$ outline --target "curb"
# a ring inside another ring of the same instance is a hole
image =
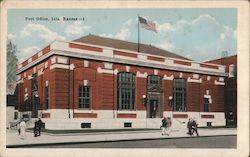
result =
[[[107,142],[105,143],[114,142],[120,142],[131,141],[135,141],[152,140],[169,139],[175,139],[192,138],[197,138],[210,137],[227,136],[237,136],[237,134],[228,134],[226,135],[213,135],[197,136],[192,136],[176,137],[162,137],[149,139],[145,138],[137,139],[129,139],[113,140],[108,140],[92,141],[86,141],[70,142],[61,142],[47,143],[31,144],[12,145],[6,145],[6,148],[20,148],[35,147],[44,146],[61,145],[75,144],[94,143],[98,143]]]
[[[160,128],[159,130],[153,130],[131,131],[123,131],[111,132],[113,131],[109,132],[110,131],[104,132],[94,132],[78,133],[71,133],[57,134],[53,133],[41,132],[42,135],[55,136],[71,136],[88,135],[97,135],[114,134],[124,134],[141,133],[148,133],[157,132],[161,132]],[[211,130],[212,132],[212,129],[203,128],[199,128],[199,130]],[[178,132],[181,130],[171,130],[171,132]],[[27,132],[34,133],[32,132],[34,131],[30,130],[25,131]],[[233,130],[235,129],[228,128],[226,129],[224,130]],[[225,129],[223,128],[214,128],[217,129]]]

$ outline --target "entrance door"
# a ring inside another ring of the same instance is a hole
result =
[[[209,99],[208,98],[204,98],[204,112],[210,112],[210,106]]]
[[[37,118],[38,116],[38,107],[37,109],[38,103],[38,97],[36,97],[37,93],[37,91],[33,91],[32,94],[32,118]]]
[[[149,118],[156,118],[159,104],[159,100],[150,100],[150,103],[149,106],[150,104],[149,109]]]
[[[32,77],[33,78],[31,83],[32,87],[32,116],[31,114],[32,118],[37,118],[38,114],[38,105],[39,101],[37,100],[39,100],[38,95],[38,89],[37,78],[37,74],[33,74]]]

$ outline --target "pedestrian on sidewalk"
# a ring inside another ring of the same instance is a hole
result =
[[[41,131],[43,124],[42,120],[39,118],[39,120],[37,122],[38,132],[38,136],[42,135],[41,134]]]
[[[20,121],[19,121],[16,126],[17,126],[17,128],[19,136],[20,136]]]
[[[167,118],[167,123],[166,132],[169,137],[171,131],[172,121],[170,117]]]
[[[24,120],[22,119],[21,123],[20,124],[20,138],[24,140],[25,138],[26,128],[26,124]]]
[[[38,135],[38,122],[39,121],[35,120],[34,125],[34,137],[37,137]]]
[[[189,118],[189,120],[187,124],[188,131],[187,134],[190,134],[188,135],[192,136],[192,127],[193,123],[191,118]]]
[[[167,133],[167,129],[166,131],[167,127],[167,119],[165,116],[162,120],[162,124],[161,127],[162,131],[162,135],[166,135]]]
[[[198,128],[198,124],[196,120],[194,119],[192,123],[192,133],[191,133],[193,136],[194,132],[195,132],[197,136],[199,136],[197,126]]]

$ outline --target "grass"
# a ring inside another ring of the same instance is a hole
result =
[[[233,125],[231,126],[210,126],[198,127],[199,128],[205,128],[210,129],[223,128],[237,128],[237,126]]]
[[[54,130],[46,129],[42,129],[42,132],[54,134],[61,134],[76,133],[91,133],[106,132],[120,132],[129,131],[127,132],[132,131],[145,131],[154,130],[158,130],[160,129],[155,129],[143,128],[139,128],[135,129],[132,128],[128,129],[84,129],[68,130]],[[29,128],[28,130],[32,130],[33,132],[33,128]]]

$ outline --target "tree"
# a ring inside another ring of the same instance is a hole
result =
[[[18,60],[16,55],[17,51],[16,45],[11,42],[11,40],[8,40],[7,47],[7,90],[7,94],[13,94],[15,89],[17,79],[16,72],[17,68]]]

